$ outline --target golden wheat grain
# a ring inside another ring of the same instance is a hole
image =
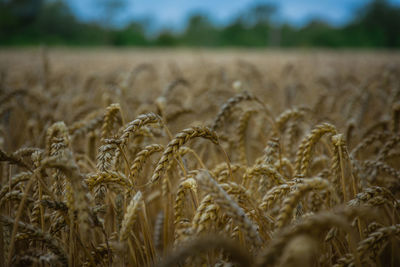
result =
[[[208,192],[214,197],[215,201],[227,215],[231,217],[238,225],[242,230],[247,240],[253,245],[260,245],[261,241],[260,237],[257,231],[257,227],[250,220],[245,214],[243,210],[239,206],[217,183],[210,175],[207,171],[202,170],[196,175],[196,179],[199,180],[200,185]]]
[[[129,232],[130,232],[133,225],[134,224],[138,214],[141,201],[142,201],[142,194],[139,190],[132,199],[129,204],[126,212],[123,219],[121,229],[119,234],[120,238],[120,242],[126,240],[129,236]]]
[[[306,174],[312,154],[312,150],[321,137],[325,134],[329,134],[333,135],[337,134],[336,127],[328,123],[324,123],[315,127],[303,140],[300,145],[296,157],[296,170],[298,174],[306,175]]]
[[[173,158],[174,154],[176,154],[180,147],[182,146],[190,140],[197,137],[201,137],[207,139],[211,141],[215,144],[218,144],[218,137],[215,132],[206,127],[193,127],[184,130],[177,134],[174,139],[171,140],[168,144],[154,171],[151,181],[153,183],[160,179],[163,175],[169,164]]]
[[[196,193],[197,189],[197,181],[192,178],[187,178],[180,183],[178,187],[178,191],[177,191],[175,200],[174,209],[174,224],[177,229],[179,223],[183,216],[183,211],[185,199],[186,195],[185,196],[185,191],[189,190],[193,192],[194,193]]]
[[[58,241],[53,238],[48,234],[43,232],[39,229],[31,225],[22,222],[18,222],[19,227],[24,230],[28,233],[30,238],[34,240],[39,240],[45,242],[47,247],[57,256],[60,263],[64,266],[68,266],[68,263],[65,251],[62,248]],[[1,223],[2,223],[8,226],[12,226],[14,224],[14,220],[11,218],[1,215],[0,218]]]
[[[219,112],[213,122],[211,126],[211,129],[215,131],[216,130],[220,127],[221,127],[222,123],[226,116],[228,116],[236,105],[243,101],[249,101],[254,99],[254,97],[247,91],[245,91],[241,93],[236,95],[229,99],[228,100],[221,108]]]
[[[28,170],[32,170],[31,169],[26,163],[24,163],[22,159],[18,157],[13,155],[9,155],[3,151],[1,149],[0,151],[0,162],[2,161],[6,161],[12,164],[15,164],[24,168]]]
[[[359,242],[357,249],[358,256],[361,260],[362,264],[370,264],[374,262],[376,257],[380,254],[382,248],[391,236],[396,236],[400,235],[400,224],[395,224],[397,225],[393,225],[379,228],[375,231],[371,233],[363,240]],[[338,260],[338,264],[334,266],[354,266],[354,259],[353,255],[346,255],[346,256]],[[368,258],[368,254],[373,254]]]
[[[292,119],[294,120],[304,116],[304,111],[298,108],[292,108],[294,109],[290,109],[286,110],[283,112],[275,119],[277,127],[281,132],[285,129],[287,122]]]
[[[240,266],[252,266],[252,260],[246,251],[237,244],[226,238],[217,236],[205,236],[194,240],[188,243],[183,247],[171,254],[158,265],[159,267],[176,266],[179,264],[184,262],[184,260],[191,256],[195,256],[200,254],[204,252],[210,251],[216,249],[221,249],[228,254],[232,262],[236,263]]]
[[[276,263],[282,254],[283,250],[291,239],[301,234],[305,234],[314,237],[320,236],[330,229],[335,226],[344,230],[350,234],[353,234],[350,225],[349,218],[353,218],[358,214],[366,211],[352,209],[348,210],[339,210],[334,213],[332,212],[323,212],[310,216],[298,223],[285,228],[278,232],[276,234],[263,252],[258,256],[258,266],[270,266]],[[346,214],[346,216],[342,215]]]
[[[266,186],[267,181],[271,182],[268,184],[278,185],[286,183],[286,181],[283,177],[273,166],[265,164],[260,164],[247,169],[246,172],[243,177],[243,185],[245,185],[246,186],[249,182],[254,185],[254,186],[250,186],[250,190],[251,188],[252,192],[257,180],[258,181],[259,181],[260,186],[263,186],[263,190],[268,190],[267,185]],[[259,179],[261,180],[256,179],[261,176],[266,177],[264,178]],[[265,180],[266,181],[264,184],[263,180]]]
[[[127,142],[130,135],[135,132],[142,127],[148,124],[157,123],[162,124],[162,122],[161,118],[157,115],[153,113],[147,113],[149,114],[144,114],[140,115],[134,120],[125,125],[121,135],[120,138],[121,141],[124,146]]]
[[[267,211],[270,207],[271,208],[274,203],[275,202],[283,197],[283,195],[289,191],[291,187],[287,184],[283,184],[281,185],[275,186],[270,189],[264,196],[260,205],[260,209]]]
[[[119,104],[118,103],[114,103],[107,107],[104,116],[102,128],[101,133],[101,138],[102,140],[108,138],[110,138],[112,133],[113,125],[117,119],[116,117],[117,117],[118,112],[120,112],[121,108]]]
[[[239,151],[239,156],[240,162],[244,165],[248,165],[248,162],[246,150],[246,133],[251,116],[255,113],[256,113],[256,110],[248,110],[243,113],[239,119],[239,124],[237,130],[238,141]]]
[[[162,151],[165,148],[161,145],[157,144],[153,144],[145,147],[137,154],[130,169],[131,179],[134,180],[138,175],[142,168],[144,164],[146,159],[148,158],[154,153]]]
[[[314,178],[305,179],[301,180],[301,182],[297,184],[295,189],[290,192],[283,202],[276,224],[277,228],[280,228],[284,226],[291,220],[292,212],[295,207],[298,203],[301,197],[307,192],[311,190],[316,190],[329,189],[330,185],[328,181],[318,177]]]

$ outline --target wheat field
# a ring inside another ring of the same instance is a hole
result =
[[[159,50],[61,49],[2,49],[0,58],[0,266],[400,266],[400,234],[399,198],[400,192],[400,54],[394,52],[314,51]]]

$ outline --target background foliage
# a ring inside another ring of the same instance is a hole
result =
[[[0,45],[6,46],[17,45],[35,45],[39,44],[56,45],[100,45],[123,46],[181,46],[222,47],[226,46],[243,47],[328,47],[332,48],[349,47],[382,48],[398,48],[400,44],[400,8],[389,3],[385,0],[375,0],[368,3],[355,13],[352,20],[345,25],[338,27],[333,26],[321,20],[315,20],[301,28],[285,23],[274,23],[272,18],[276,11],[276,7],[267,4],[257,5],[245,10],[226,26],[216,25],[206,14],[193,14],[184,30],[179,32],[168,30],[162,30],[155,35],[148,32],[146,22],[134,21],[123,27],[112,26],[112,16],[118,13],[118,9],[124,7],[117,1],[102,1],[102,6],[105,7],[103,23],[95,22],[88,23],[79,21],[65,3],[61,1],[27,0],[0,0]]]

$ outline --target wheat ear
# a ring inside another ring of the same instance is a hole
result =
[[[130,231],[132,227],[136,220],[139,210],[140,204],[142,200],[142,194],[139,190],[131,200],[128,206],[121,225],[120,234],[119,232],[120,241],[122,241],[126,240],[129,236]]]
[[[132,165],[131,164],[130,172],[132,181],[134,181],[138,176],[138,175],[144,164],[146,159],[150,157],[154,153],[162,151],[165,148],[161,145],[157,144],[153,144],[145,147],[137,154]]]
[[[333,135],[337,135],[336,127],[328,123],[324,123],[317,126],[304,138],[299,147],[296,157],[296,170],[298,174],[306,175],[306,174],[312,154],[312,150],[316,144],[323,135],[328,133]]]
[[[314,190],[321,190],[330,188],[330,184],[327,180],[320,178],[316,177],[316,178],[303,179],[299,184],[297,184],[295,189],[289,193],[289,194],[285,199],[282,205],[282,207],[279,213],[276,224],[277,228],[280,228],[286,225],[289,221],[292,215],[292,211],[299,202],[300,198],[309,191]]]
[[[207,192],[212,195],[216,203],[221,207],[222,211],[232,218],[239,226],[250,243],[257,246],[261,244],[261,240],[256,226],[250,220],[246,215],[244,211],[239,206],[218,184],[210,175],[208,171],[204,170],[200,170],[196,176],[196,178],[199,182],[200,186]]]
[[[169,142],[160,159],[154,171],[151,181],[153,183],[160,179],[163,175],[173,158],[174,154],[176,154],[181,146],[182,146],[190,140],[197,137],[200,137],[211,140],[214,144],[218,144],[218,137],[215,132],[206,127],[193,127],[184,130],[176,135],[174,139]]]

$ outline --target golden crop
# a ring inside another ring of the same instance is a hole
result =
[[[0,52],[0,161],[0,266],[201,266],[399,266],[400,217],[399,212],[400,182],[399,118],[400,110],[400,57],[395,53],[303,52],[179,51],[138,51],[43,51],[40,57],[33,51],[22,50]]]

